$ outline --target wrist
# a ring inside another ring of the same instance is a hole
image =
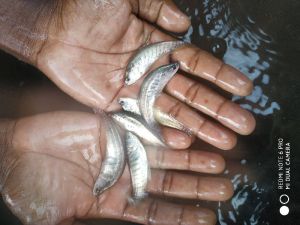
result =
[[[18,58],[31,64],[35,64],[38,53],[42,48],[48,38],[48,28],[53,18],[54,13],[57,7],[59,0],[33,0],[29,1],[19,0],[0,0],[0,48]]]

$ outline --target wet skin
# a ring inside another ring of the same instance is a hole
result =
[[[137,97],[142,79],[135,85],[129,87],[124,85],[124,76],[127,63],[139,47],[149,43],[174,39],[163,32],[159,28],[174,32],[183,32],[187,30],[190,24],[189,20],[171,1],[149,0],[111,0],[95,1],[78,0],[68,1],[58,1],[57,6],[53,10],[50,18],[45,17],[40,19],[36,26],[44,33],[45,40],[31,40],[30,48],[34,51],[25,59],[42,71],[65,92],[79,101],[93,108],[109,111],[120,109],[116,99],[120,97]],[[192,130],[195,136],[221,149],[227,150],[233,148],[236,143],[236,133],[244,135],[251,133],[255,126],[255,120],[251,114],[225,98],[201,83],[185,76],[177,74],[166,87],[165,92],[157,101],[157,105],[161,110],[174,116]],[[231,93],[238,95],[248,95],[252,89],[252,82],[239,72],[206,52],[194,46],[190,45],[179,49],[169,56],[162,59],[156,65],[168,63],[170,61],[180,61],[180,69],[191,74],[195,77],[202,78]],[[164,128],[165,139],[173,139],[179,141],[171,143],[170,148],[186,148],[190,145],[192,138],[180,132]],[[47,23],[47,30],[43,29]],[[49,15],[46,12],[40,15]],[[39,43],[32,46],[35,42]]]
[[[126,202],[131,193],[130,176],[127,168],[117,184],[97,198],[92,193],[94,182],[98,175],[102,160],[105,155],[105,143],[104,126],[97,115],[87,113],[59,111],[23,118],[16,121],[5,122],[1,121],[1,129],[8,128],[5,136],[7,145],[6,151],[2,149],[0,161],[1,168],[0,175],[0,181],[2,197],[13,213],[19,217],[24,224],[72,224],[77,218],[113,218],[131,221],[143,224],[191,224],[215,224],[216,220],[215,214],[208,209],[186,205],[171,203],[166,200],[157,200],[155,196],[171,197],[179,199],[192,199],[200,201],[201,206],[201,200],[222,201],[229,199],[234,194],[230,180],[208,175],[221,173],[225,166],[224,160],[220,155],[204,151],[195,150],[181,151],[176,150],[147,148],[147,152],[152,170],[152,178],[147,187],[150,197],[136,205],[131,205]],[[201,172],[201,174],[188,174],[187,171]]]
[[[103,157],[99,153],[99,127],[101,123],[95,115],[63,112],[54,114],[47,114],[19,120],[16,125],[11,147],[1,159],[3,196],[13,212],[25,223],[27,219],[32,220],[37,224],[42,224],[43,219],[48,218],[50,224],[57,224],[65,220],[67,224],[72,224],[72,218],[115,218],[134,221],[139,223],[166,224],[200,224],[214,224],[216,219],[214,214],[209,210],[190,206],[184,206],[157,200],[151,197],[136,207],[126,204],[130,191],[129,172],[125,172],[121,180],[112,188],[96,199],[92,195],[91,191]],[[22,35],[17,38],[3,38],[7,40],[22,40],[30,37],[26,42],[32,52],[25,56],[18,48],[19,43],[14,47],[7,47],[0,37],[0,46],[5,50],[36,66],[65,92],[84,104],[96,109],[110,111],[119,109],[117,102],[118,97],[137,97],[142,79],[136,85],[128,87],[124,86],[124,77],[126,65],[137,49],[147,43],[174,39],[155,28],[151,22],[161,28],[175,32],[184,32],[190,24],[188,18],[177,9],[171,1],[163,1],[110,0],[104,1],[62,0],[52,13],[39,13],[50,17],[40,18],[37,23],[43,39],[36,41],[36,35]],[[231,149],[236,143],[236,133],[250,134],[256,125],[251,114],[204,85],[178,73],[166,87],[165,92],[158,100],[156,104],[162,111],[172,114],[193,131],[194,135],[221,149]],[[148,187],[149,192],[155,195],[170,197],[207,200],[226,200],[233,194],[230,182],[221,178],[215,178],[178,173],[172,170],[187,170],[205,173],[220,173],[224,167],[224,159],[217,155],[201,151],[157,151],[152,149],[148,151],[150,163],[153,168],[152,179]],[[239,95],[248,95],[252,89],[252,83],[243,75],[197,47],[189,45],[160,60],[155,66],[173,61],[179,61],[181,70],[209,81],[231,93]],[[191,143],[193,138],[175,130],[163,128],[165,139],[171,148],[187,148]],[[14,17],[8,21],[16,27],[21,27],[26,24],[13,24]],[[14,1],[0,1],[4,5]],[[10,32],[3,32],[2,38]],[[17,29],[21,32],[29,29]]]

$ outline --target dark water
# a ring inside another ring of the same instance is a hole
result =
[[[299,40],[300,36],[299,29],[299,1],[268,1],[257,0],[253,1],[245,0],[240,1],[210,0],[200,1],[192,0],[178,2],[182,9],[191,17],[193,26],[185,36],[185,39],[209,51],[229,64],[237,68],[254,81],[254,90],[251,96],[241,98],[233,95],[234,101],[255,114],[257,122],[257,128],[251,136],[240,138],[239,143],[234,152],[226,155],[228,167],[224,173],[232,179],[235,189],[235,194],[230,202],[218,204],[218,211],[219,223],[223,225],[240,224],[247,225],[300,224],[299,214],[300,210],[299,200],[300,196],[297,192],[299,185],[299,165],[300,154],[298,150],[299,126],[299,116],[300,108],[298,104],[300,96],[299,76]],[[278,163],[277,144],[280,137],[286,142],[290,142],[292,147],[291,154],[292,165],[291,170],[291,190],[277,191]],[[290,201],[287,205],[291,212],[286,216],[280,215],[279,210],[281,206],[278,199],[282,194],[286,194],[290,197]]]
[[[176,4],[192,18],[192,26],[183,38],[212,53],[217,57],[239,69],[254,81],[254,93],[250,96],[241,98],[236,96],[232,97],[235,102],[254,113],[257,121],[257,128],[252,135],[245,137],[240,137],[237,147],[231,152],[223,153],[227,160],[227,168],[224,174],[232,179],[235,189],[235,196],[229,202],[212,204],[204,202],[198,202],[194,204],[204,205],[216,210],[220,225],[293,225],[300,224],[300,195],[297,191],[300,187],[300,150],[299,146],[300,132],[299,128],[300,100],[299,86],[300,56],[300,35],[299,20],[300,0],[283,1],[275,0],[186,0],[176,0]],[[39,105],[38,110],[48,111],[58,109],[75,109],[88,110],[57,90],[46,78],[37,71],[1,52],[0,59],[1,70],[0,83],[1,117],[28,115],[35,106]],[[291,143],[291,190],[277,191],[278,165],[278,152],[277,148],[278,138],[283,138],[285,143]],[[0,208],[0,224],[20,224],[1,203]],[[287,205],[290,211],[287,216],[280,215],[279,208],[283,205],[278,202],[280,194],[286,194],[291,198]],[[34,95],[41,90],[48,90],[47,103],[42,96]],[[110,224],[105,222],[90,221],[90,224]],[[55,100],[58,96],[61,100],[58,105]],[[21,100],[26,97],[26,104]]]

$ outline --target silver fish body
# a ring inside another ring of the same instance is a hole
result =
[[[170,53],[176,49],[186,44],[185,42],[181,41],[167,41],[165,42],[160,42],[148,45],[140,49],[137,53],[131,60],[128,64],[126,69],[125,78],[125,84],[127,85],[131,85],[133,84],[145,74],[154,62],[164,55]]]
[[[155,130],[159,130],[154,114],[154,105],[157,98],[161,93],[166,85],[174,75],[175,75],[179,68],[179,63],[173,63],[166,65],[162,66],[151,72],[144,80],[140,90],[138,102],[140,111],[142,116],[147,123],[151,128]]]
[[[113,120],[106,115],[103,115],[102,118],[105,123],[106,127],[106,154],[104,159],[101,165],[100,172],[94,186],[93,191],[93,195],[97,196],[104,192],[107,189],[114,185],[119,178],[122,174],[125,166],[125,157],[124,142],[119,133],[118,127]]]
[[[147,194],[146,193],[146,189],[147,183],[150,178],[150,168],[148,162],[146,151],[143,145],[140,141],[137,136],[130,132],[126,132],[126,138],[125,136],[126,145],[126,149],[128,161],[131,177],[132,186],[133,190],[133,200],[140,200],[144,198]]]
[[[190,135],[191,135],[192,131],[188,128],[186,126],[171,115],[168,114],[155,107],[154,108],[154,115],[157,122],[165,126],[170,127],[175,129],[180,130]],[[128,111],[136,114],[141,115],[139,107],[138,100],[131,98],[121,98],[120,97],[119,102],[122,108],[126,111]]]
[[[126,112],[117,112],[111,114],[112,118],[124,129],[131,132],[136,135],[142,139],[147,143],[152,145],[165,147],[164,141],[163,141],[162,137],[157,136],[143,121],[143,119],[139,116],[132,113]]]

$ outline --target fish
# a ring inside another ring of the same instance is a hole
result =
[[[161,124],[167,127],[173,128],[178,130],[182,131],[190,136],[192,135],[192,130],[179,121],[173,116],[169,114],[165,113],[157,108],[154,108],[154,114],[156,121],[157,121]]]
[[[100,172],[96,181],[94,185],[93,192],[94,196],[98,196],[106,190],[115,184],[121,176],[124,170],[126,161],[125,156],[124,141],[119,132],[119,129],[117,125],[110,117],[103,113],[102,118],[105,124],[106,129],[106,154],[104,159],[101,165]]]
[[[126,130],[131,132],[139,137],[145,142],[149,144],[162,147],[166,147],[166,146],[162,137],[160,137],[152,131],[144,121],[142,117],[130,112],[115,112],[111,114],[111,116],[116,123],[121,127]]]
[[[159,132],[159,127],[154,115],[154,105],[157,98],[161,93],[166,85],[174,75],[175,75],[179,68],[179,63],[178,62],[165,65],[160,67],[151,72],[145,79],[142,84],[139,94],[138,102],[140,111],[142,116],[146,122],[151,128],[158,132]]]
[[[172,116],[172,115],[165,113],[158,108],[154,106],[154,115],[157,122],[165,126],[179,130],[180,130],[188,134],[188,135],[192,135],[192,131],[182,123]],[[138,115],[142,115],[141,114],[139,107],[138,100],[131,98],[119,98],[118,102],[125,111],[128,111],[134,113]]]
[[[138,100],[136,99],[126,97],[122,97],[118,99],[118,103],[119,103],[123,110],[136,114],[141,116],[141,112],[140,112]]]
[[[143,76],[149,69],[154,62],[164,55],[171,53],[171,52],[180,47],[186,45],[186,43],[182,41],[165,41],[147,45],[139,50],[132,58],[128,64],[126,68],[125,77],[125,84],[127,85],[131,85],[133,84]]]
[[[143,145],[137,136],[130,132],[126,132],[125,137],[126,146],[126,150],[129,168],[131,177],[132,189],[133,189],[132,196],[132,201],[138,201],[146,197],[147,195],[146,190],[147,184],[150,179],[151,174],[146,152],[146,151]]]

